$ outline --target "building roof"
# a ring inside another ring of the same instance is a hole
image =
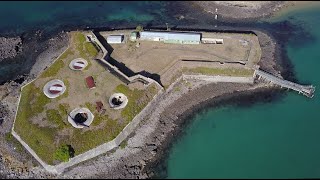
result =
[[[110,43],[121,43],[123,40],[123,35],[109,35],[107,38],[107,42]]]
[[[181,32],[170,32],[152,31],[144,31],[140,32],[140,38],[142,39],[147,38],[145,39],[152,38],[161,38],[164,40],[173,40],[190,41],[200,41],[201,38],[201,34],[199,33]]]
[[[90,89],[95,87],[95,83],[93,78],[94,77],[90,76],[86,78],[87,87]]]
[[[103,103],[101,101],[97,101],[99,102],[96,102],[96,108],[99,113],[103,107]]]

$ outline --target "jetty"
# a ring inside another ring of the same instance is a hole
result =
[[[270,82],[273,84],[278,85],[282,88],[292,89],[292,90],[296,91],[300,94],[301,93],[306,96],[310,98],[314,97],[315,87],[311,85],[302,85],[286,80],[283,79],[266,72],[260,69],[256,69],[253,75],[258,77],[258,79],[262,79],[261,78]]]

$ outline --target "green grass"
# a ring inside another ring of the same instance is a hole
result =
[[[63,60],[67,58],[69,55],[73,55],[75,53],[72,50],[68,49],[49,67],[51,68],[46,69],[41,75],[40,77],[43,78],[56,76],[58,74],[59,70],[65,66],[65,64]]]
[[[60,114],[62,114],[67,112],[71,109],[70,108],[69,104],[63,103],[65,104],[59,104],[59,110]]]
[[[59,100],[63,99],[69,96],[69,92],[70,84],[68,80],[69,79],[64,79],[63,82],[66,87],[66,89],[64,93],[55,99]]]
[[[104,116],[96,116],[92,124],[92,125],[97,126],[97,124],[99,125],[102,121],[106,121],[105,126],[96,130],[92,131],[84,131],[80,129],[75,129],[74,132],[71,143],[75,150],[75,155],[77,155],[89,150],[102,144],[112,140],[118,135],[125,126],[127,124],[119,124],[117,120],[110,119],[107,115],[102,115]],[[83,140],[83,137],[86,137],[87,140]]]
[[[24,148],[20,142],[14,138],[12,134],[10,133],[12,132],[7,132],[9,133],[5,133],[5,139],[8,143],[12,143],[18,152],[21,152],[19,153],[23,152],[23,148]]]
[[[149,86],[147,90],[132,90],[124,85],[119,85],[115,91],[124,93],[129,99],[128,105],[120,112],[122,117],[118,119],[113,119],[106,114],[100,115],[95,108],[95,104],[88,103],[82,104],[90,109],[95,116],[91,129],[77,129],[72,127],[67,121],[67,112],[71,110],[69,105],[64,103],[59,104],[60,100],[63,99],[69,95],[68,87],[71,86],[67,78],[61,78],[59,72],[62,67],[67,65],[67,58],[71,59],[70,54],[77,54],[77,49],[82,44],[82,51],[89,51],[84,54],[87,56],[93,56],[95,51],[90,46],[86,44],[84,35],[79,35],[72,38],[78,42],[73,42],[76,46],[76,50],[72,53],[72,48],[63,53],[57,61],[44,72],[39,78],[47,77],[54,78],[58,76],[62,79],[67,88],[64,94],[55,99],[50,99],[45,96],[42,91],[43,86],[36,87],[35,82],[31,83],[23,88],[14,127],[15,130],[19,135],[36,153],[41,159],[47,163],[52,165],[55,160],[54,154],[61,145],[66,144],[71,145],[75,151],[75,155],[83,153],[115,138],[132,119],[143,109],[156,93],[156,86]],[[38,116],[57,125],[57,127],[44,127],[38,124],[33,123],[32,119]],[[46,104],[53,102],[48,108]],[[62,130],[64,135],[61,134]]]
[[[50,109],[46,111],[46,117],[48,121],[53,123],[57,125],[60,129],[65,127],[68,124],[64,123],[64,122],[61,115],[60,114],[59,110],[54,109]]]
[[[120,93],[122,93],[126,95],[128,99],[128,103],[127,105],[121,112],[122,117],[125,118],[126,122],[130,122],[147,104],[151,99],[149,98],[143,99],[140,97],[147,97],[145,96],[146,92],[142,90],[133,89],[135,90],[133,90],[129,89],[129,87],[122,84],[120,84],[115,88],[115,92]],[[154,85],[151,85],[151,88],[149,85],[148,89],[149,93],[155,95],[156,91],[155,93],[156,90]]]
[[[95,107],[96,106],[88,102],[86,102],[85,105],[92,113],[94,113],[96,109]]]
[[[22,92],[17,115],[14,127],[15,130],[21,137],[37,154],[51,164],[53,160],[52,158],[52,154],[55,147],[53,144],[54,140],[54,135],[55,129],[51,128],[44,127],[40,128],[37,125],[30,122],[29,119],[41,112],[45,109],[44,107],[50,100],[42,93],[39,94],[39,88],[36,88],[34,84],[30,82],[30,84],[24,87]],[[32,101],[37,100],[34,102]]]
[[[85,35],[79,32],[76,32],[75,35],[76,42],[75,43],[77,50],[82,58],[87,59],[91,59],[95,57],[98,53],[98,49],[90,42],[86,42],[86,40]],[[88,66],[90,66],[90,62],[88,62]]]
[[[85,68],[84,70],[88,70],[91,66],[91,60],[97,56],[99,50],[98,49],[94,44],[90,42],[86,42],[86,40],[85,35],[79,32],[76,32],[75,35],[76,42],[75,43],[77,51],[79,52],[80,56],[81,57],[87,60],[88,64]]]
[[[88,53],[90,57],[94,57],[98,54],[98,50],[95,46],[95,45],[89,42],[85,42],[84,45],[85,52],[86,50],[87,52]]]
[[[208,75],[217,75],[234,76],[253,76],[254,70],[250,69],[246,69],[226,68],[214,68],[200,67],[196,67],[198,68],[186,69],[188,68],[183,68],[183,72],[186,73],[198,73]]]
[[[125,139],[122,143],[121,141],[120,148],[122,149],[126,147],[127,145],[127,141]]]
[[[68,145],[64,144],[65,145],[61,145],[55,152],[54,155],[54,159],[64,162],[68,162],[71,156],[70,149]]]
[[[22,101],[25,105],[25,107],[22,107],[27,109],[23,111],[24,113],[25,114],[21,114],[26,118],[30,118],[44,111],[45,109],[45,105],[49,103],[50,101],[50,99],[44,95],[44,94],[41,90],[41,89],[35,86],[34,83],[30,83],[30,84],[24,87],[23,89],[21,98],[20,103],[20,105]]]

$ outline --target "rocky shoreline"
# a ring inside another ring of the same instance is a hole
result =
[[[0,37],[0,61],[7,58],[12,58],[14,57],[22,51],[22,39],[19,37],[9,37],[11,38],[4,37]]]
[[[290,5],[287,1],[193,1],[192,4],[206,13],[208,13],[213,15],[217,14],[219,19],[220,17],[224,21],[233,21],[233,22],[246,20],[247,21],[254,21],[262,18],[266,18],[272,16],[272,14]]]
[[[1,99],[0,110],[1,114],[0,119],[0,142],[1,146],[0,155],[0,177],[9,178],[120,178],[152,178],[165,176],[165,160],[168,154],[168,151],[177,137],[183,134],[183,130],[192,116],[200,110],[209,107],[233,103],[237,100],[251,104],[255,102],[259,97],[258,101],[269,101],[282,96],[277,90],[260,83],[254,85],[231,83],[222,83],[216,84],[203,81],[189,82],[179,81],[167,92],[160,96],[160,100],[153,106],[154,110],[149,116],[140,123],[136,131],[127,140],[127,145],[123,148],[119,148],[93,159],[70,168],[61,175],[53,175],[48,173],[25,151],[19,152],[13,148],[16,147],[14,143],[8,143],[5,136],[11,129],[15,112],[20,87],[34,78],[47,66],[67,47],[66,39],[67,33],[61,33],[58,38],[48,45],[49,49],[41,53],[38,57],[28,77],[21,80],[22,84],[12,81],[6,83],[0,87],[0,95]],[[281,59],[281,47],[276,46],[276,41],[271,37],[263,32],[258,30],[252,30],[258,35],[262,51],[262,56],[259,64],[261,68],[276,75],[280,75],[283,68],[278,61]],[[196,95],[200,93],[203,94],[203,98]],[[164,172],[164,174],[159,174],[159,172]]]
[[[31,81],[56,59],[68,46],[68,33],[62,32],[40,45],[44,45],[45,50],[36,53],[36,62],[33,66],[29,74],[7,82],[0,86],[0,100],[1,98],[0,107],[0,144],[2,148],[0,150],[0,176],[7,178],[49,178],[53,176],[46,172],[40,165],[14,138],[10,138],[9,134],[10,134],[14,119],[17,106],[17,102],[20,94],[20,88],[25,84]]]

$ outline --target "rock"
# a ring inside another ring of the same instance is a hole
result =
[[[19,37],[14,37],[8,38],[4,37],[0,37],[0,61],[7,58],[12,58],[19,54],[22,50],[22,39]]]

